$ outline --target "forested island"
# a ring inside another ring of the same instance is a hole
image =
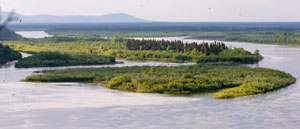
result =
[[[15,65],[15,67],[20,68],[40,67],[48,67],[67,66],[86,65],[95,65],[110,64],[115,63],[115,58],[113,57],[96,55],[83,53],[64,53],[56,51],[52,52],[41,52],[32,56],[27,57],[19,60],[18,61]]]
[[[262,57],[257,50],[254,54],[241,48],[233,48],[225,46],[225,44],[220,42],[206,43],[196,44],[198,43],[185,43],[181,41],[165,41],[145,40],[125,39],[121,37],[115,37],[111,41],[93,42],[83,42],[79,41],[73,42],[45,43],[27,42],[4,42],[11,47],[16,50],[26,52],[32,52],[55,51],[66,51],[81,52],[90,54],[94,54],[108,56],[112,56],[116,58],[124,59],[128,60],[145,61],[151,61],[174,62],[195,62],[200,63],[205,62],[209,62],[230,61],[242,63],[253,63],[257,62],[262,59]]]
[[[10,61],[17,60],[22,58],[22,55],[18,52],[14,50],[13,50],[7,46],[5,46],[0,43],[0,64],[4,64]]]

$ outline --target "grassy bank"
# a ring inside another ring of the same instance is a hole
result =
[[[71,69],[52,71],[44,71],[42,75],[33,75],[28,77],[23,81],[34,82],[82,82],[99,83],[108,88],[134,92],[151,93],[180,94],[186,94],[221,90],[221,91],[214,93],[214,97],[219,99],[224,98],[228,98],[263,93],[281,88],[289,85],[295,82],[295,78],[288,74],[275,70],[260,68],[251,68],[230,63],[208,63],[204,64],[200,64],[192,66],[166,67],[135,67],[113,68],[97,68],[75,69]]]
[[[17,60],[23,57],[22,56],[19,52],[13,50],[7,46],[5,46],[0,43],[0,64],[4,64],[10,61]]]
[[[75,53],[63,53],[55,51],[53,52],[43,52],[36,54],[35,54],[32,56],[21,59],[15,64],[15,67],[20,68],[39,67],[47,67],[66,66],[87,65],[91,65],[108,64],[115,63],[115,59],[114,57],[104,56],[95,55],[91,54]]]

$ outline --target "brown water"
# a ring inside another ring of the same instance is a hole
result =
[[[121,129],[144,128],[206,128],[278,128],[295,129],[300,127],[300,86],[299,81],[295,84],[283,89],[270,93],[226,100],[215,100],[208,94],[185,97],[179,97],[155,94],[131,93],[107,89],[100,86],[95,86],[79,83],[26,83],[18,81],[38,70],[51,69],[63,69],[68,67],[51,68],[16,69],[13,62],[0,68],[0,128],[31,129],[41,128],[45,129],[68,128],[84,128],[88,129],[99,128],[119,128]],[[265,58],[255,66],[270,68],[281,70],[291,74],[296,77],[300,76],[300,47],[292,47],[226,42],[226,44],[237,47],[242,47],[251,51],[258,49]],[[139,66],[149,65],[154,66],[164,66],[191,65],[189,64],[163,63],[157,62],[131,62],[125,61],[125,64],[106,65],[110,67]],[[166,40],[183,40],[183,38],[163,38]],[[193,41],[202,42],[202,40],[185,40],[189,42]],[[92,66],[95,67],[104,67],[102,66]]]

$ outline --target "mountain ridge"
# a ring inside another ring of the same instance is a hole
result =
[[[91,15],[87,16],[81,15],[72,15],[60,16],[44,14],[32,15],[24,15],[17,13],[16,16],[18,16],[20,19],[22,23],[117,23],[144,22],[151,22],[148,20],[143,19],[124,13],[112,13],[104,15],[96,16]],[[3,15],[4,17],[8,15],[8,12],[4,12]]]

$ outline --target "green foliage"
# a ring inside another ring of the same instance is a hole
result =
[[[214,98],[229,98],[254,94],[263,93],[284,87],[295,82],[295,78],[288,74],[275,70],[260,68],[251,68],[230,63],[206,63],[192,66],[164,67],[150,67],[146,66],[142,67],[107,68],[95,68],[73,69],[50,71],[43,71],[43,75],[33,75],[26,78],[25,81],[36,82],[89,82],[100,83],[108,88],[134,92],[153,93],[182,94],[197,93],[201,92],[216,91],[222,89],[226,89],[215,93]]]
[[[184,44],[180,41],[175,42],[161,41],[147,41],[145,40],[140,42],[137,40],[130,40],[122,42],[119,41],[123,41],[122,36],[121,39],[117,38],[117,41],[107,42],[72,42],[50,43],[37,43],[31,42],[5,43],[14,49],[19,51],[30,52],[52,51],[71,52],[81,52],[100,55],[111,56],[118,58],[130,60],[147,61],[145,60],[168,62],[198,62],[223,61],[233,61],[241,62],[245,61],[253,63],[258,61],[262,58],[257,58],[251,53],[245,50],[241,49],[231,49],[227,48],[224,44],[220,43],[214,43],[210,44],[210,45],[206,43],[198,45],[196,43],[188,44]],[[136,44],[141,44],[140,46],[133,46]],[[238,56],[238,59],[235,58],[237,57],[231,58],[233,56]],[[227,56],[231,56],[225,59],[223,59]],[[129,45],[128,41],[131,42]]]
[[[116,60],[112,57],[95,55],[90,54],[74,53],[62,53],[55,51],[57,52],[42,52],[26,58],[22,59],[19,60],[15,65],[15,67],[20,68],[39,67],[46,67],[65,66],[84,65],[89,65],[104,64],[108,64],[116,62],[114,61]]]
[[[191,43],[185,43],[181,41],[177,40],[173,41],[167,41],[163,40],[159,41],[155,40],[142,40],[128,39],[126,43],[126,47],[130,50],[164,50],[180,52],[186,52],[190,51],[201,52],[201,53],[206,55],[207,56],[211,54],[213,54],[217,55],[224,50],[227,49],[227,48],[224,43],[215,42],[213,43],[203,43],[199,44],[195,42]]]
[[[117,36],[112,38],[112,42],[117,43],[125,42],[126,40],[126,38],[125,37]]]
[[[299,31],[289,31],[287,32],[283,30],[281,31],[277,31],[257,30],[255,31],[251,30],[243,30],[245,31],[231,32],[204,32],[196,34],[192,34],[194,35],[188,38],[195,39],[207,39],[212,40],[231,41],[250,42],[255,43],[274,44],[281,44],[286,45],[290,44],[292,45],[296,44],[300,44],[300,35]]]
[[[17,60],[23,57],[22,56],[19,52],[13,50],[7,46],[3,46],[0,42],[0,64],[3,64],[10,61]]]
[[[243,84],[238,87],[227,89],[226,89],[214,94],[214,98],[224,99],[227,98],[232,98],[242,96],[250,95],[254,94],[265,93],[271,91],[276,90],[289,85],[295,82],[295,80],[289,79],[287,75],[283,75],[282,73],[278,73],[282,75],[280,75],[270,78],[272,79],[267,80],[264,78],[251,81]]]
[[[259,61],[264,58],[260,55],[258,50],[257,49],[253,55],[251,52],[247,51],[242,48],[234,48],[230,49],[230,48],[223,51],[218,55],[211,55],[204,57],[198,59],[197,61],[198,63],[207,62],[219,62],[230,61],[242,63],[254,63]]]
[[[299,45],[300,41],[300,31],[299,23],[143,23],[139,24],[133,23],[117,23],[101,23],[97,24],[59,24],[50,26],[46,24],[31,25],[27,25],[15,26],[13,25],[9,27],[18,30],[45,30],[49,33],[53,35],[67,36],[84,37],[88,36],[103,37],[113,37],[117,35],[128,37],[183,37],[190,36],[194,39],[206,39],[224,41],[233,41],[246,42],[259,43],[270,44]]]
[[[87,37],[77,37],[71,36],[73,37],[61,36],[52,36],[54,37],[38,38],[39,39],[31,38],[22,38],[18,41],[20,42],[37,43],[49,43],[54,42],[54,43],[71,42],[94,42],[105,41],[109,41],[109,39],[107,39],[99,37],[85,36]]]
[[[190,73],[185,73],[187,74],[183,74],[182,77],[184,79],[194,78],[192,77],[194,76]]]

